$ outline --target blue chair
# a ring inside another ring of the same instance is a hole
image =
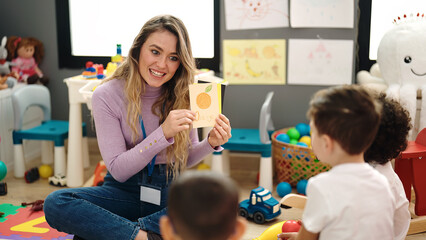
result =
[[[231,131],[232,136],[227,143],[221,146],[226,150],[240,152],[253,152],[261,154],[259,176],[259,185],[271,191],[273,190],[273,172],[271,152],[272,148],[270,136],[274,129],[274,128],[271,116],[271,103],[274,92],[269,92],[267,95],[260,112],[259,125],[259,129],[237,129],[233,128]],[[230,168],[224,165],[225,163],[220,152],[214,152],[212,160],[212,171],[224,172],[224,167]]]
[[[14,176],[18,178],[24,177],[25,171],[26,171],[23,144],[22,146],[23,140],[41,140],[54,142],[54,174],[56,175],[60,174],[65,176],[66,172],[66,158],[64,142],[68,137],[68,121],[51,120],[51,102],[49,90],[45,86],[39,85],[28,85],[18,89],[12,93],[12,102],[14,110],[14,114],[15,122],[13,134],[14,154]],[[27,109],[32,106],[39,106],[43,112],[43,121],[40,125],[27,129],[22,129],[23,125],[23,116]],[[83,122],[83,136],[86,135],[86,128]],[[49,148],[42,148],[42,156],[44,150]]]

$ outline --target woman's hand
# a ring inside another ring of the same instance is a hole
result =
[[[181,109],[177,110],[172,110],[169,114],[164,122],[161,126],[162,127],[165,138],[168,139],[173,137],[178,133],[184,130],[186,130],[190,128],[190,126],[195,119],[195,112],[188,110],[184,109]]]
[[[231,134],[231,128],[229,119],[227,118],[222,114],[221,113],[217,119],[216,117],[216,123],[212,130],[210,132],[208,137],[208,141],[210,145],[214,148],[219,146],[225,144],[232,135]]]

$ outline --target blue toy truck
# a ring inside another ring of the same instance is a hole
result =
[[[249,199],[243,200],[239,205],[239,215],[243,217],[248,218],[248,217],[253,218],[254,222],[258,224],[262,224],[266,221],[273,220],[281,214],[280,205],[278,201],[273,197],[270,191],[261,187],[257,187],[259,188],[252,189],[250,195]]]

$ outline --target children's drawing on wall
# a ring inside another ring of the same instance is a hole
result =
[[[196,119],[193,123],[193,128],[208,127],[213,127],[215,124],[215,120],[221,112],[221,84],[213,83],[197,83],[189,86],[190,102],[190,106],[192,111],[196,112]]]
[[[289,26],[288,9],[288,0],[225,0],[225,11],[226,29],[229,30],[255,29],[264,28],[272,28],[287,27]]]
[[[354,0],[291,0],[290,5],[290,17],[291,27],[296,28],[310,27],[313,28],[354,28]]]
[[[353,40],[329,40],[317,39],[313,40],[301,39],[290,39],[289,42],[288,67],[288,84],[315,85],[331,85],[350,84],[352,83],[353,49]]]
[[[224,40],[223,47],[224,79],[228,81],[231,84],[245,84],[272,85],[285,84],[285,78],[286,74],[285,67],[285,58],[286,54],[285,45],[285,39],[275,40]]]

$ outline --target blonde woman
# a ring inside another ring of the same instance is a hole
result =
[[[196,130],[190,126],[195,118],[195,113],[189,110],[189,95],[188,86],[193,83],[195,68],[195,64],[187,31],[181,20],[168,14],[151,18],[143,27],[135,39],[127,57],[111,77],[107,79],[93,92],[92,107],[99,147],[108,172],[101,187],[65,189],[54,192],[47,197],[45,203],[45,213],[47,222],[57,230],[76,235],[75,239],[161,239],[159,227],[159,218],[167,213],[167,193],[169,184],[186,168],[193,166],[209,153],[222,150],[221,146],[231,137],[231,129],[229,121],[223,114],[216,119],[216,124],[207,138],[200,142]]]

